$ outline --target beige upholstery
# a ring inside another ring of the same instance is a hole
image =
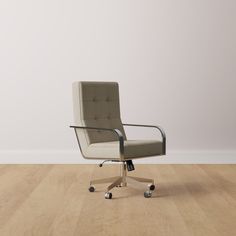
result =
[[[129,140],[124,142],[124,157],[126,160],[129,159],[159,155],[163,154],[162,153],[162,142],[157,141],[153,140]],[[111,141],[113,142],[108,142],[94,143],[90,145],[89,146],[86,151],[86,155],[92,158],[94,158],[99,157],[97,156],[104,157],[103,159],[118,159],[119,157],[119,142],[117,141]]]
[[[162,154],[162,142],[150,140],[127,140],[120,116],[119,95],[118,83],[114,82],[73,82],[73,93],[74,115],[75,125],[80,126],[119,129],[122,133],[124,137],[124,159],[130,159],[151,156]],[[100,159],[119,159],[119,144],[117,135],[111,132],[104,131],[76,129],[82,152],[85,158]]]

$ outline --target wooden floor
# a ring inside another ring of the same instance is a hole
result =
[[[104,200],[104,190],[106,185],[97,186],[95,193],[88,192],[88,184],[90,179],[117,175],[119,165],[106,165],[102,168],[92,165],[0,165],[0,235],[25,236],[44,236],[51,235],[55,236],[86,235],[103,235],[136,236],[140,235],[177,236],[191,235],[210,236],[236,235],[236,165],[136,165],[136,171],[130,173],[135,176],[154,178],[158,186],[157,190],[153,193],[153,197],[149,199],[143,197],[144,190],[137,190],[130,188],[116,188],[113,192],[113,200]]]

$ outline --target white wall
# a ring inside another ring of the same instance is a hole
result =
[[[53,150],[68,152],[78,151],[73,131],[67,127],[73,123],[72,114],[71,83],[76,80],[91,80],[118,81],[120,85],[121,109],[123,121],[137,123],[160,124],[165,128],[168,139],[168,151],[173,152],[210,152],[236,152],[236,146],[236,37],[236,0],[183,0],[157,1],[125,0],[89,1],[69,0],[65,1],[47,0],[14,0],[1,0],[0,5],[0,143],[1,162],[9,151],[20,152],[26,150],[30,152]],[[138,130],[142,137],[149,134],[143,130]]]

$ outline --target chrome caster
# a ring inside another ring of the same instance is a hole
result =
[[[110,192],[106,192],[105,195],[105,199],[111,199],[112,197],[112,193]]]
[[[150,191],[154,191],[155,189],[155,185],[153,184],[149,184],[148,187]]]
[[[88,190],[90,191],[88,192],[95,192],[95,187],[91,185]]]
[[[152,196],[152,192],[150,191],[145,191],[144,194],[145,199],[146,198],[150,198]]]

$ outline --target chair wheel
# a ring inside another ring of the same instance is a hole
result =
[[[145,191],[144,194],[145,199],[146,198],[150,198],[152,196],[152,192],[150,191]]]
[[[111,199],[112,197],[112,193],[110,192],[106,192],[105,195],[105,199]]]
[[[94,186],[90,186],[88,190],[90,191],[88,192],[95,192],[95,187]]]
[[[155,185],[154,184],[150,184],[149,186],[148,184],[148,187],[150,191],[154,191],[155,189]]]

